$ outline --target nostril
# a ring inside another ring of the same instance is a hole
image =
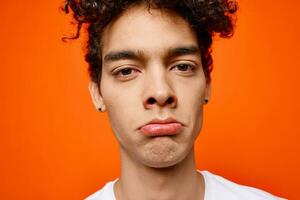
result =
[[[153,104],[157,101],[153,98],[149,98],[148,101],[149,104]]]
[[[174,100],[173,97],[169,97],[167,100],[167,104],[172,104]]]

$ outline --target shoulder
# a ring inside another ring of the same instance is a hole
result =
[[[205,200],[225,199],[236,200],[254,200],[252,199],[259,200],[285,200],[282,198],[280,198],[260,189],[243,185],[238,184],[226,179],[225,178],[211,173],[207,171],[199,171],[203,176],[205,180]]]
[[[115,200],[115,198],[113,190],[113,186],[114,184],[117,180],[116,178],[115,180],[108,182],[99,190],[92,194],[83,200]]]

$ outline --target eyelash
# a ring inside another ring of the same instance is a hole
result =
[[[172,67],[171,69],[181,66],[186,66],[190,68],[190,71],[194,71],[195,70],[195,66],[194,66],[190,64],[185,63],[182,63],[178,64]],[[114,76],[119,76],[123,69],[124,70],[129,70],[127,69],[131,70],[135,70],[138,71],[138,70],[133,68],[127,67],[125,68],[123,68],[114,72],[113,73]],[[131,74],[131,73],[128,75],[122,75],[122,77],[130,76]],[[186,72],[186,71],[187,70],[183,71]],[[179,71],[181,71],[180,69]]]
[[[123,68],[119,70],[118,70],[115,72],[113,72],[114,77],[115,76],[119,76],[122,71],[125,70],[129,70],[127,69],[131,70],[135,70],[138,71],[136,69],[128,67],[124,68]],[[126,75],[121,75],[124,77],[126,77]],[[129,73],[129,75],[130,75],[130,74]],[[127,76],[128,76],[128,75],[127,74]]]
[[[194,66],[190,64],[184,63],[180,63],[171,68],[172,69],[179,66],[188,66],[190,69],[190,71],[194,71],[195,70],[195,66]],[[179,69],[179,71],[180,71],[180,70]]]

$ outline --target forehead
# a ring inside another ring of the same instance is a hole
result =
[[[179,46],[197,46],[197,38],[187,21],[174,12],[168,10],[158,9],[149,9],[144,5],[137,5],[139,6],[134,6],[128,9],[117,19],[109,24],[105,29],[102,36],[102,49],[103,55],[108,52],[112,51],[127,50],[139,50],[145,52],[145,53],[158,54],[167,49]]]

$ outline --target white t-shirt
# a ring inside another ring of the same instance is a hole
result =
[[[285,200],[275,196],[262,190],[251,187],[240,185],[232,182],[220,176],[211,173],[207,171],[197,171],[203,175],[205,183],[205,196],[204,200]],[[119,178],[109,182],[101,189],[85,199],[86,200],[116,200],[113,188],[114,184]]]

